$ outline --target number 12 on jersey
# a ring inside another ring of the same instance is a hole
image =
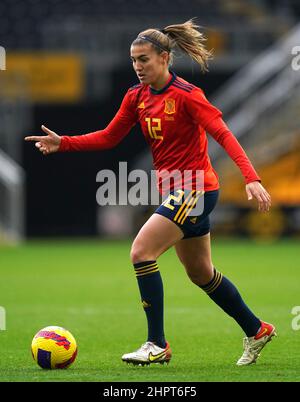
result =
[[[147,121],[148,130],[149,134],[152,139],[160,140],[164,139],[162,135],[158,135],[157,132],[161,132],[161,119],[159,118],[145,118],[146,123]]]

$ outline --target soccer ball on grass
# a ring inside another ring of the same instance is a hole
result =
[[[76,341],[72,334],[67,330],[58,326],[48,326],[37,332],[32,341],[31,348],[32,356],[39,366],[45,369],[60,369],[69,367],[74,361],[77,355],[77,346]]]

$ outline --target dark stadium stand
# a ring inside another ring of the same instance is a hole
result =
[[[5,16],[0,26],[0,37],[7,49],[36,49],[43,48],[43,27],[47,21],[53,21],[59,30],[60,24],[68,20],[72,20],[74,25],[81,24],[83,20],[92,22],[96,20],[99,24],[111,21],[115,24],[131,21],[132,26],[147,22],[163,22],[170,23],[170,21],[178,22],[195,16],[201,19],[200,24],[222,26],[226,21],[226,25],[246,25],[259,19],[260,23],[276,16],[282,21],[292,21],[292,10],[299,8],[295,0],[271,2],[265,1],[251,2],[247,0],[233,1],[209,0],[189,0],[188,7],[183,7],[183,0],[173,0],[171,4],[163,0],[153,0],[149,2],[142,0],[127,1],[123,0],[100,1],[96,0],[85,1],[81,0],[49,0],[45,2],[41,0],[27,0],[23,1],[13,0],[1,0],[0,5],[0,15]],[[284,9],[285,13],[278,13]],[[271,5],[276,2],[276,7]]]

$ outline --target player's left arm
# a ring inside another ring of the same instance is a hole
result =
[[[258,207],[259,211],[265,212],[269,211],[269,210],[271,206],[271,197],[267,190],[263,187],[259,181],[255,181],[247,184],[246,185],[246,190],[247,196],[249,201],[253,199],[253,197],[257,199],[258,203]]]
[[[246,193],[249,201],[255,198],[258,203],[258,210],[264,212],[269,211],[271,204],[271,197],[267,190],[262,186],[260,177],[259,177],[252,164],[241,145],[220,116],[218,116],[207,124],[205,128],[214,139],[224,148],[227,153],[240,169],[246,181]]]
[[[199,124],[224,148],[227,153],[240,169],[245,179],[246,185],[246,193],[249,201],[255,198],[258,203],[258,209],[263,212],[268,211],[271,205],[271,198],[266,189],[262,186],[260,178],[250,161],[241,145],[222,119],[222,112],[208,101],[203,92],[200,88],[195,88],[189,96],[188,101],[188,112],[195,122]]]

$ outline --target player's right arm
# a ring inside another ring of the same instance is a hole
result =
[[[47,128],[46,126],[42,125],[41,127],[43,131],[48,135],[44,136],[29,136],[25,137],[26,142],[27,141],[35,141],[35,146],[45,155],[52,153],[54,153],[58,151],[60,147],[62,137],[58,135],[53,131]]]
[[[77,151],[83,151],[100,150],[112,148],[118,144],[129,132],[132,127],[136,124],[137,120],[136,110],[131,99],[131,93],[127,92],[117,113],[113,119],[105,129],[83,135],[73,136],[60,136],[42,124],[41,129],[48,135],[44,136],[31,136],[25,137],[25,141],[36,141],[35,146],[45,155],[56,152]]]

